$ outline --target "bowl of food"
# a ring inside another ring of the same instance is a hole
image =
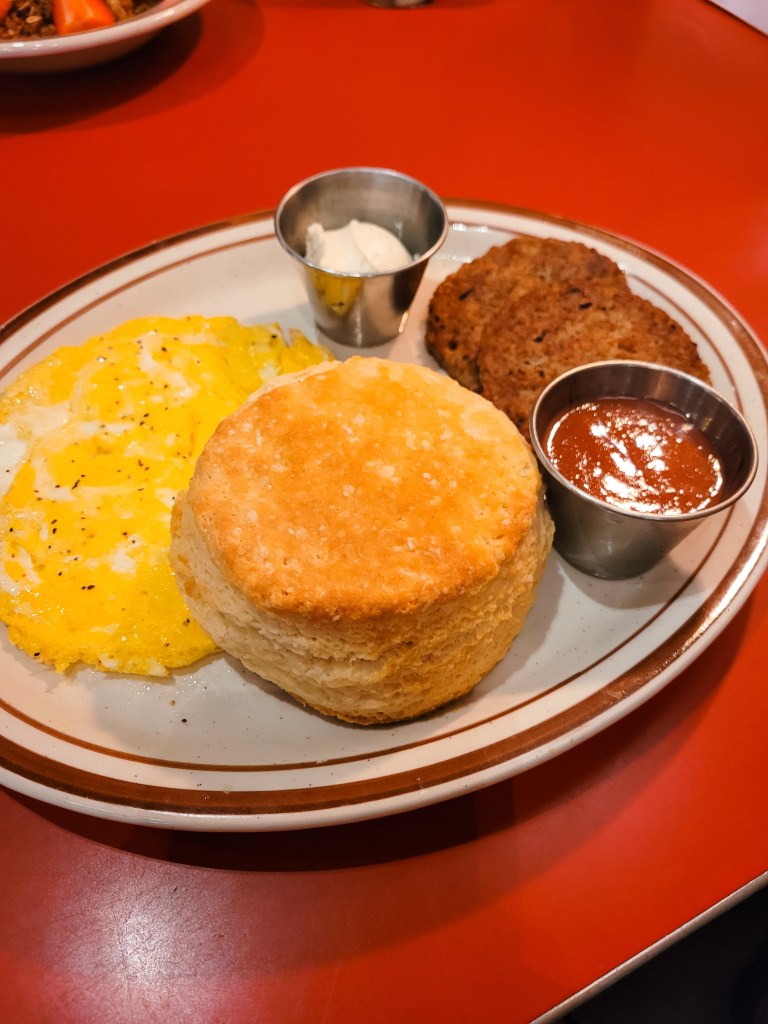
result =
[[[147,42],[162,29],[190,15],[204,5],[207,0],[82,0],[0,0],[0,71],[46,73],[71,70],[100,64],[128,53]]]
[[[435,193],[411,177],[389,169],[355,167],[324,172],[298,183],[284,196],[275,214],[275,231],[280,244],[300,268],[317,326],[331,340],[354,347],[381,345],[397,336],[402,330],[427,265],[447,237],[448,221],[445,207]]]
[[[627,360],[589,363],[560,375],[542,391],[531,412],[530,437],[546,483],[548,507],[555,523],[555,547],[570,564],[588,574],[611,579],[634,577],[652,568],[702,521],[725,511],[744,495],[751,484],[757,469],[757,448],[751,430],[741,415],[712,387],[687,373],[656,364]]]

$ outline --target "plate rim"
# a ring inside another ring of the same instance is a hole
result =
[[[362,793],[353,782],[295,791],[312,797],[285,799],[285,790],[265,791],[283,799],[263,801],[264,792],[205,790],[218,797],[207,805],[188,805],[191,790],[135,784],[146,799],[125,796],[126,783],[50,761],[75,774],[81,783],[64,778],[61,786],[51,788],[52,776],[27,762],[31,752],[6,738],[0,738],[0,783],[58,806],[66,805],[99,816],[172,827],[212,830],[259,830],[308,827],[381,816],[436,802],[509,777],[553,757],[625,716],[680,674],[717,636],[746,601],[762,575],[768,555],[768,486],[739,553],[704,604],[657,647],[641,658],[632,687],[623,680],[621,695],[610,692],[612,684],[539,724],[515,734],[515,754],[508,757],[509,737],[455,758],[440,760],[434,776],[422,768],[419,786],[413,789],[413,769],[385,776],[388,781],[411,778],[409,786],[394,785],[372,798],[368,781]],[[557,226],[614,246],[670,275],[724,321],[746,359],[768,412],[768,356],[751,330],[726,300],[691,271],[660,253],[620,235],[564,217],[500,203],[445,198],[452,226],[461,223],[460,210],[467,209]],[[192,228],[157,240],[112,259],[52,291],[0,326],[0,344],[65,300],[112,273],[148,257],[219,232],[224,232],[274,219],[274,210],[259,210]],[[570,719],[571,727],[541,741],[542,729],[549,734],[562,718]],[[540,734],[538,743],[533,736],[521,752],[519,739],[528,732]],[[257,242],[274,237],[273,229],[246,241]],[[661,647],[661,670],[646,665],[654,656],[657,665]],[[341,804],[334,798],[342,788],[348,797]],[[468,759],[475,762],[475,771],[462,771]],[[586,708],[603,703],[603,709],[589,715]],[[556,748],[543,755],[544,743],[555,744]],[[83,780],[97,779],[101,786],[83,785]],[[607,707],[621,710],[605,720]],[[253,795],[262,797],[262,804],[244,799]],[[477,766],[477,760],[490,751],[494,752]]]

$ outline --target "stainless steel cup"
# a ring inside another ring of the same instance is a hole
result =
[[[533,408],[530,421],[531,441],[545,480],[549,508],[555,524],[555,547],[570,564],[589,575],[612,579],[630,578],[649,570],[704,519],[723,512],[746,492],[755,476],[758,455],[755,440],[743,417],[710,387],[688,374],[654,364],[622,360],[587,364],[563,374],[544,389]],[[642,398],[664,404],[684,414],[709,440],[721,461],[726,480],[720,500],[705,509],[679,515],[652,514],[626,511],[588,495],[560,474],[546,455],[544,444],[547,428],[567,407],[608,396]]]
[[[363,0],[364,3],[373,6],[389,8],[409,8],[423,6],[430,4],[433,0]]]
[[[330,339],[348,346],[363,347],[379,345],[395,337],[401,332],[429,259],[440,248],[447,234],[448,220],[444,205],[434,193],[415,179],[392,170],[366,167],[353,167],[325,172],[298,183],[284,196],[275,214],[275,231],[281,245],[300,267],[317,327]],[[359,274],[328,271],[306,260],[306,235],[308,226],[315,221],[329,231],[343,226],[353,219],[372,222],[392,232],[414,256],[412,263],[397,271]]]

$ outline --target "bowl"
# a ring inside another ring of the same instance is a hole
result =
[[[275,214],[275,229],[278,241],[299,267],[307,291],[316,327],[329,338],[343,345],[362,347],[381,345],[397,336],[403,329],[411,306],[429,260],[447,237],[448,219],[445,207],[435,193],[413,178],[393,170],[368,167],[352,167],[323,172],[294,185],[282,199]],[[372,223],[394,234],[414,257],[407,265],[392,271],[350,272],[321,266],[307,259],[306,241],[309,224],[318,223],[327,231],[344,227],[352,220]]]
[[[555,549],[574,567],[590,575],[608,579],[625,579],[649,571],[703,520],[722,513],[742,497],[753,481],[757,466],[757,447],[750,429],[742,417],[716,390],[689,374],[646,362],[618,360],[587,364],[562,374],[544,389],[535,403],[530,420],[530,437],[545,480],[549,509],[555,524]],[[630,476],[636,470],[620,437],[589,423],[589,409],[602,403],[603,419],[606,413],[605,399],[629,399],[634,410],[638,400],[661,406],[667,419],[685,417],[681,432],[665,448],[651,429],[643,428],[639,444],[653,461],[640,486],[633,507],[621,503],[626,499],[611,472],[599,474],[600,454],[594,447],[596,434],[603,433],[600,443],[606,451],[606,436],[618,444],[608,453],[609,466],[619,466],[633,482],[641,478]],[[694,487],[704,482],[695,465],[712,474],[712,493],[696,495]],[[668,489],[663,500],[676,503],[665,511],[649,481],[660,479]],[[564,414],[588,403],[581,422],[590,428],[584,435],[576,418],[563,419]],[[702,462],[686,462],[682,469],[674,470],[675,462],[690,456]],[[565,455],[566,451],[576,452],[581,474]],[[558,450],[554,427],[563,432]],[[694,452],[684,446],[701,443]],[[708,462],[703,459],[703,452],[709,450]]]
[[[36,39],[32,38],[0,41],[0,71],[19,73],[50,73],[78,69],[103,63],[129,53],[147,42],[163,28],[188,16],[206,4],[209,0],[162,0],[155,7],[141,14],[107,27],[73,34]]]

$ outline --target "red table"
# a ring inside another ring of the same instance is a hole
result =
[[[768,878],[768,788],[765,784],[765,737],[768,732],[768,579],[764,578],[735,620],[694,665],[642,708],[567,754],[479,793],[392,818],[307,832],[227,836],[154,830],[88,819],[0,790],[0,1011],[13,1024],[124,1022],[395,1022],[531,1022],[746,887]],[[359,164],[394,166],[425,181],[443,196],[487,200],[554,213],[629,237],[687,266],[728,299],[759,336],[768,338],[768,38],[703,0],[562,0],[557,6],[510,0],[442,0],[413,11],[382,10],[351,0],[217,0],[115,64],[58,76],[0,75],[0,170],[3,194],[0,318],[9,318],[74,277],[156,239],[208,222],[274,206],[293,181],[329,167]]]

